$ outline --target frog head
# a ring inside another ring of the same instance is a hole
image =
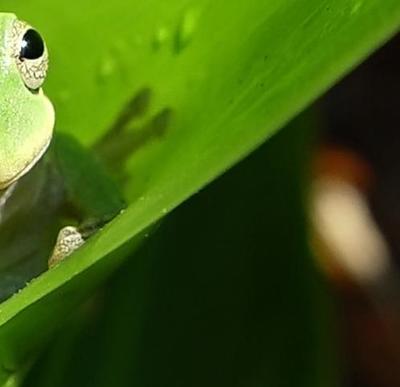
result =
[[[42,91],[41,87],[45,79],[48,65],[48,57],[46,45],[38,32],[24,22],[17,19],[15,15],[5,13],[0,16],[0,150],[0,189],[4,189],[24,175],[32,168],[43,155],[47,149],[51,140],[55,121],[55,116],[52,104]]]

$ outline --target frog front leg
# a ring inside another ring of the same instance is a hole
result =
[[[68,209],[69,215],[76,223],[62,228],[59,233],[53,252],[49,260],[49,267],[55,266],[59,262],[83,245],[86,240],[121,212],[125,205],[122,195],[116,184],[105,171],[102,165],[90,151],[79,144],[77,140],[67,135],[58,134],[54,139],[51,157],[52,157],[55,167],[63,182],[65,191],[65,209]]]
[[[103,168],[89,151],[80,146],[77,141],[64,135],[59,135],[55,142],[55,159],[67,189],[68,203],[73,205],[83,217],[77,226],[68,225],[60,231],[53,253],[49,261],[49,266],[53,266],[81,246],[85,240],[116,216],[125,206],[122,196],[118,188],[105,172]],[[163,135],[167,128],[171,118],[171,110],[166,107],[147,120],[142,128],[135,133],[129,130],[136,119],[145,115],[150,103],[150,90],[145,88],[139,91],[127,104],[121,111],[114,124],[94,145],[95,152],[100,155],[105,162],[109,170],[118,171],[120,180],[123,180],[123,166],[128,157],[137,149],[145,145],[150,141]]]

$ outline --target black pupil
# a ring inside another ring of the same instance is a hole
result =
[[[35,59],[39,58],[43,55],[44,49],[44,44],[43,40],[38,32],[30,28],[24,35],[21,43],[20,58],[23,59]]]

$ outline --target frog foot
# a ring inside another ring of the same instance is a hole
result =
[[[71,226],[67,226],[62,228],[59,232],[56,243],[51,256],[48,261],[49,268],[52,268],[72,253],[77,249],[84,244],[85,241],[82,235],[76,227]]]

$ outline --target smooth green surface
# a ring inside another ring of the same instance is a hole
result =
[[[11,10],[37,27],[46,38],[51,54],[51,70],[46,91],[55,103],[57,114],[57,130],[71,132],[89,145],[110,127],[125,104],[145,87],[150,88],[152,95],[145,115],[138,118],[134,131],[163,111],[170,108],[172,118],[164,136],[136,152],[128,164],[129,177],[126,188],[129,208],[67,262],[37,279],[17,295],[0,306],[0,358],[3,368],[12,372],[55,329],[66,313],[118,264],[128,242],[257,146],[397,29],[400,23],[400,3],[396,0],[369,0],[247,1],[217,2],[209,0],[187,1],[99,1],[59,2],[47,0],[23,1],[0,1],[2,10]]]

